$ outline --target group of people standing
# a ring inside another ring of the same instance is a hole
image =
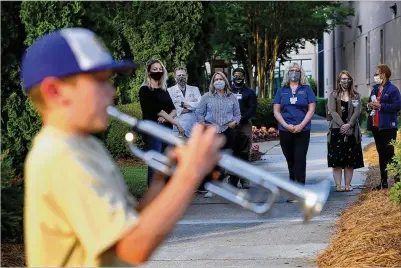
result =
[[[242,68],[238,68],[233,71],[233,83],[231,84],[224,73],[216,72],[212,77],[208,92],[201,95],[199,88],[187,84],[188,76],[186,68],[181,66],[175,69],[174,76],[177,85],[167,88],[168,73],[162,62],[154,58],[146,63],[145,78],[139,92],[140,103],[143,115],[143,119],[157,122],[169,128],[180,137],[190,137],[193,126],[197,123],[208,126],[215,126],[218,133],[224,135],[226,141],[223,149],[228,151],[238,158],[248,161],[252,142],[252,129],[251,118],[255,113],[257,104],[256,93],[245,85],[245,72]],[[145,145],[148,150],[153,150],[163,153],[168,145],[153,136],[146,136]],[[240,182],[242,188],[249,188],[249,182],[232,174],[227,177],[229,183],[236,187],[240,187],[238,183]],[[200,187],[198,192],[204,192],[206,197],[214,196],[212,192],[207,192],[204,188],[205,183],[212,178],[208,176]],[[148,185],[150,185],[155,171],[148,166]],[[219,179],[223,181],[224,170],[219,169],[221,175]]]
[[[388,176],[386,168],[394,156],[394,148],[390,142],[396,139],[398,124],[398,120],[401,108],[400,93],[399,89],[390,81],[391,71],[387,65],[382,64],[377,67],[374,77],[375,84],[370,94],[367,107],[362,107],[361,96],[355,89],[353,79],[349,71],[341,71],[338,76],[335,90],[329,94],[327,106],[327,120],[329,121],[327,139],[327,146],[328,150],[327,157],[328,167],[333,168],[333,175],[336,186],[336,192],[353,191],[351,183],[354,170],[364,166],[362,147],[362,134],[359,123],[362,110],[368,109],[367,130],[372,132],[379,157],[381,180],[380,184],[375,186],[373,190],[388,189]],[[287,161],[290,180],[305,184],[306,168],[306,158],[308,150],[310,137],[310,121],[315,111],[316,98],[310,86],[309,86],[302,67],[296,63],[291,63],[286,71],[283,86],[277,92],[274,99],[274,114],[279,124],[281,147]],[[341,187],[343,178],[345,187]],[[394,181],[400,181],[399,176]],[[290,198],[288,202],[294,202]]]
[[[329,121],[328,146],[328,165],[333,168],[333,174],[336,185],[336,191],[340,192],[353,190],[351,183],[354,170],[359,168],[364,167],[362,147],[361,145],[362,137],[359,121],[360,115],[363,109],[367,109],[368,114],[367,125],[367,130],[372,132],[379,158],[380,174],[380,183],[373,188],[375,190],[388,189],[388,180],[387,165],[393,161],[394,153],[394,146],[392,146],[391,141],[396,139],[398,124],[399,113],[401,109],[401,101],[399,89],[390,81],[391,71],[389,67],[383,63],[377,66],[373,79],[374,78],[375,83],[369,97],[367,107],[362,107],[361,96],[355,89],[353,78],[349,72],[345,71],[340,72],[337,81],[337,88],[330,95],[328,99],[328,117]],[[341,187],[342,177],[342,170],[344,170],[344,176],[345,188]],[[401,173],[394,180],[399,182]]]
[[[144,119],[155,121],[168,127],[179,136],[190,137],[192,128],[196,123],[216,126],[218,132],[225,136],[226,142],[223,149],[228,150],[235,156],[248,161],[252,140],[252,128],[251,119],[255,113],[257,104],[256,93],[245,85],[245,71],[239,67],[233,71],[233,83],[230,83],[224,73],[216,72],[212,77],[208,92],[202,95],[198,87],[187,85],[188,75],[185,67],[176,68],[174,77],[177,84],[167,89],[167,71],[160,60],[151,60],[146,63],[145,80],[139,91],[139,95]],[[379,65],[374,76],[376,84],[371,92],[367,107],[362,107],[361,96],[355,89],[353,79],[349,71],[341,71],[338,76],[335,89],[329,94],[327,106],[327,118],[329,122],[327,138],[328,151],[327,156],[328,167],[333,168],[333,175],[337,192],[353,191],[351,183],[354,170],[364,167],[362,147],[362,134],[359,122],[362,110],[367,109],[369,114],[367,128],[372,131],[379,157],[381,176],[381,183],[375,187],[376,190],[388,188],[387,164],[391,162],[394,155],[394,148],[391,144],[391,140],[396,139],[399,112],[401,109],[399,89],[390,81],[391,71],[387,65]],[[303,69],[297,62],[291,62],[285,71],[282,87],[276,92],[273,102],[274,115],[277,120],[280,133],[280,145],[287,162],[290,180],[305,184],[306,174],[306,160],[310,140],[311,120],[315,112],[316,98]],[[156,138],[149,136],[145,141],[147,149],[163,152],[167,145]],[[242,188],[249,188],[249,182],[234,175],[228,175],[228,182],[237,188],[240,181]],[[153,168],[148,168],[148,182],[149,186],[154,173]],[[207,192],[205,197],[212,197],[213,193]],[[203,183],[199,190],[206,192]],[[343,178],[345,187],[341,187]],[[208,176],[204,182],[210,181]],[[296,201],[288,198],[288,202]]]

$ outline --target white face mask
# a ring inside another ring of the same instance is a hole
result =
[[[225,87],[225,82],[222,80],[216,80],[213,85],[214,85],[215,89],[219,90],[223,90]]]
[[[375,83],[380,84],[382,83],[382,78],[381,80],[380,76],[374,76],[374,79]]]

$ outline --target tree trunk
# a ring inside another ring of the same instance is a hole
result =
[[[265,74],[263,71],[263,64],[261,52],[262,52],[262,44],[263,46],[262,38],[263,38],[260,33],[259,27],[257,28],[256,37],[256,53],[257,61],[256,59],[257,65],[257,72],[258,84],[259,92],[258,97],[261,98],[265,98],[266,96],[266,84],[264,84],[265,80]]]
[[[279,45],[278,40],[279,38],[277,34],[274,39],[273,46],[273,51],[271,57],[270,71],[270,75],[269,94],[269,98],[272,99],[273,97],[274,76],[275,64],[277,60],[278,46]]]

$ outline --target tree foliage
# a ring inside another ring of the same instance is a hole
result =
[[[177,2],[112,1],[108,2],[57,1],[13,2],[1,2],[2,15],[1,50],[2,56],[1,103],[2,107],[1,126],[1,144],[3,151],[7,151],[7,158],[2,159],[2,175],[2,179],[10,180],[23,175],[23,167],[26,155],[31,145],[33,136],[40,130],[41,121],[36,111],[21,86],[20,73],[20,61],[26,48],[43,35],[64,27],[83,27],[91,29],[99,35],[115,58],[133,58],[142,66],[137,72],[128,76],[114,75],[113,81],[117,91],[116,104],[126,104],[138,101],[138,89],[143,80],[144,66],[147,60],[155,57],[161,59],[170,73],[179,65],[191,66],[189,72],[192,83],[196,85],[204,85],[203,64],[208,59],[208,51],[204,49],[208,44],[213,29],[210,24],[213,10],[208,4],[199,1]],[[6,189],[2,188],[2,204],[8,204],[2,210],[3,219],[21,221],[22,217],[10,200],[11,196],[16,200],[20,200],[19,192],[22,188],[16,188],[10,184],[4,183],[10,186]],[[14,236],[16,232],[7,227],[1,228],[9,238]],[[108,131],[102,136],[106,141]],[[13,211],[17,214],[21,217],[14,217]],[[18,204],[22,208],[22,201]]]
[[[277,59],[283,60],[287,59],[290,52],[304,46],[306,41],[316,42],[323,32],[329,32],[337,25],[347,25],[347,17],[353,14],[353,9],[343,6],[340,2],[317,1],[280,1],[272,2],[246,1],[244,2],[215,2],[219,14],[216,26],[219,33],[226,33],[226,35],[218,34],[214,36],[213,43],[214,53],[225,58],[242,63],[247,71],[247,80],[251,83],[252,87],[256,86],[256,76],[260,94],[262,98],[267,96],[266,84],[268,80],[273,81],[274,71]],[[272,97],[273,83],[270,83],[269,97]],[[255,77],[252,71],[255,67]]]

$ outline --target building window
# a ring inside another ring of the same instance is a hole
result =
[[[301,65],[304,70],[305,74],[307,77],[312,78],[312,70],[313,68],[312,64],[312,60],[310,59],[305,59],[301,60]]]
[[[368,37],[369,36],[365,37],[365,56],[366,62],[365,60],[366,68],[366,79],[368,80],[370,76],[370,41]]]
[[[384,32],[382,28],[380,31],[380,63],[384,64]]]

